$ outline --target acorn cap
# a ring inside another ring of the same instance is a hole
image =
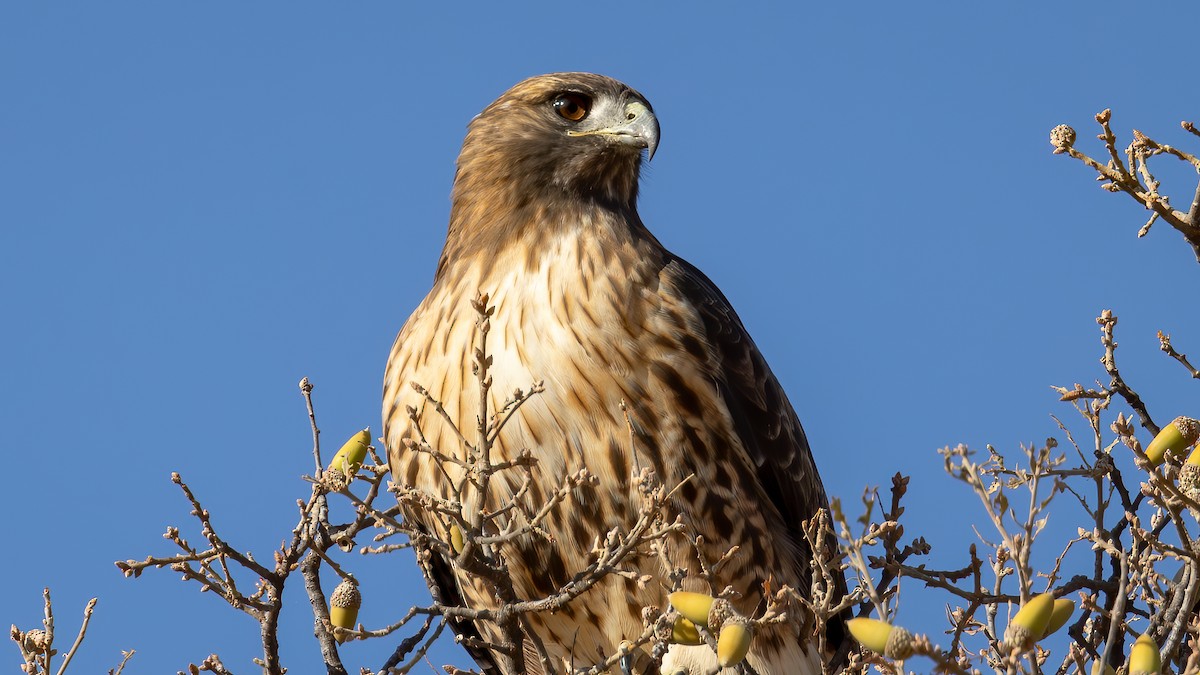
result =
[[[1005,643],[1011,648],[1017,651],[1026,651],[1045,634],[1054,606],[1054,599],[1051,593],[1043,593],[1032,598],[1020,608],[1007,627],[1005,635]]]
[[[1192,464],[1189,459],[1189,463],[1185,463],[1180,469],[1178,478],[1180,486],[1190,498],[1195,499],[1197,495],[1195,493],[1200,486],[1200,465]]]
[[[912,634],[907,630],[899,626],[894,626],[884,651],[884,656],[894,659],[903,660],[911,656],[914,650],[914,640]]]
[[[716,599],[703,593],[683,591],[678,591],[668,595],[669,602],[680,614],[695,624],[708,626],[709,622],[709,613]]]
[[[22,645],[27,652],[34,654],[46,654],[50,647],[46,631],[39,629],[32,629],[23,633]]]
[[[1195,444],[1200,435],[1200,422],[1188,417],[1180,416],[1164,427],[1160,431],[1146,448],[1145,452],[1153,468],[1162,464],[1166,457],[1168,451],[1177,455],[1181,454],[1186,448]]]
[[[322,474],[321,481],[321,485],[326,491],[334,493],[340,492],[346,488],[349,483],[349,479],[345,473],[340,470],[330,469]]]
[[[1045,631],[1042,636],[1043,638],[1052,634],[1062,628],[1070,618],[1075,609],[1075,602],[1068,598],[1059,598],[1054,601],[1053,607]]]
[[[1076,133],[1074,129],[1065,124],[1061,124],[1051,129],[1049,141],[1056,149],[1056,154],[1060,153],[1073,146],[1076,138]]]
[[[748,653],[753,635],[752,627],[747,621],[735,619],[727,622],[721,628],[717,642],[717,655],[718,665],[724,668],[731,667],[741,662]]]
[[[1129,675],[1158,675],[1161,670],[1161,656],[1157,645],[1148,634],[1141,634],[1131,649],[1129,661]]]

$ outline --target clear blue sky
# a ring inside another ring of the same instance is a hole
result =
[[[216,651],[239,673],[258,651],[255,623],[165,571],[126,581],[111,562],[173,552],[159,534],[170,523],[199,538],[169,473],[179,470],[201,496],[225,537],[265,558],[289,531],[310,465],[308,424],[296,382],[311,377],[327,447],[368,424],[378,433],[381,371],[394,334],[428,289],[445,230],[454,160],[469,118],[518,79],[555,70],[587,70],[613,75],[646,93],[662,121],[662,144],[644,179],[641,215],[663,242],[707,272],[736,306],[801,413],[829,491],[853,502],[865,485],[885,485],[895,470],[913,474],[908,525],[957,564],[979,513],[964,490],[943,476],[935,448],[961,442],[1010,450],[1057,433],[1048,413],[1070,416],[1048,387],[1102,379],[1096,314],[1109,307],[1119,314],[1120,362],[1161,419],[1195,411],[1195,386],[1157,350],[1156,329],[1200,356],[1200,318],[1194,302],[1198,265],[1166,224],[1136,241],[1145,213],[1127,197],[1101,192],[1083,166],[1050,152],[1046,132],[1063,121],[1079,129],[1082,146],[1098,154],[1091,115],[1108,106],[1125,140],[1132,125],[1165,142],[1187,143],[1178,121],[1200,118],[1192,35],[1200,10],[1182,3],[1155,5],[1152,17],[1096,3],[840,3],[739,7],[705,3],[602,5],[551,3],[9,3],[0,8],[0,440],[9,471],[0,498],[0,623],[37,626],[42,586],[53,587],[64,643],[88,597],[101,598],[91,632],[73,671],[99,672],[117,665],[120,649],[137,649],[127,673],[171,673]],[[413,567],[401,560],[371,567],[355,555],[346,563],[364,576],[364,620],[377,627],[423,596]],[[315,672],[319,664],[303,589],[288,597],[283,654],[293,673]],[[909,586],[910,624],[939,634],[944,596]],[[348,665],[377,667],[395,642],[354,643],[342,650]],[[1196,176],[1175,166],[1165,190],[1186,205]],[[1078,512],[1065,503],[1055,523],[1070,532]],[[16,650],[5,644],[0,663],[16,663]],[[434,660],[466,662],[449,647]]]

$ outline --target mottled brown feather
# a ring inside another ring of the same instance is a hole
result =
[[[514,389],[544,378],[547,392],[528,402],[500,440],[497,453],[508,458],[528,447],[538,459],[535,499],[550,493],[563,473],[585,466],[598,476],[598,485],[576,491],[577,509],[549,518],[557,545],[515,545],[506,551],[521,598],[544,596],[585,566],[593,537],[636,518],[639,501],[629,478],[637,466],[651,466],[668,485],[694,474],[673,505],[708,544],[704,554],[713,560],[734,543],[742,549],[721,578],[743,596],[736,604],[746,614],[756,609],[765,579],[807,590],[810,554],[798,526],[827,503],[801,424],[784,392],[727,300],[703,274],[665,249],[643,225],[636,211],[640,149],[606,137],[570,135],[550,103],[561,92],[581,93],[617,107],[646,100],[630,87],[600,75],[566,73],[531,78],[513,87],[472,121],[458,162],[448,234],[431,291],[400,331],[389,358],[384,387],[384,432],[394,478],[444,496],[449,488],[428,457],[406,451],[403,440],[414,433],[405,408],[422,404],[408,382],[424,383],[463,430],[473,429],[478,395],[469,367],[475,314],[468,303],[478,291],[488,292],[497,309],[489,345],[494,360],[492,406]],[[611,655],[621,640],[640,633],[641,607],[667,604],[660,584],[641,589],[613,576],[554,617],[535,617],[531,624],[556,661],[584,665]],[[794,625],[758,634],[748,660],[762,675],[816,672],[816,656]],[[437,582],[443,593],[479,607],[493,604],[486,588],[441,566]],[[703,669],[713,663],[710,649],[673,647],[669,658],[675,665]],[[433,445],[454,452],[453,436],[428,415],[422,430]],[[426,514],[409,513],[417,525],[436,532],[445,527]],[[620,402],[628,403],[636,434],[631,448]],[[501,481],[493,505],[517,490],[514,483]],[[661,574],[655,560],[640,560],[642,573]],[[677,563],[695,568],[691,555],[679,549]],[[496,667],[479,650],[472,654],[485,669]],[[489,633],[490,627],[459,626],[457,630]],[[528,672],[541,672],[535,659]],[[701,591],[693,579],[684,586]]]

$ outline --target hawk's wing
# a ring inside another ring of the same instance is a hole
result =
[[[717,287],[699,269],[675,256],[667,265],[664,271],[681,293],[693,303],[704,324],[707,339],[720,355],[720,367],[716,383],[728,408],[738,436],[755,467],[758,480],[790,528],[796,542],[803,542],[800,523],[828,504],[803,428],[784,391],[729,302]]]
[[[684,260],[673,256],[663,271],[682,295],[690,299],[703,322],[708,342],[718,351],[720,362],[715,383],[729,411],[737,435],[755,468],[757,478],[765,494],[778,510],[787,528],[786,534],[803,552],[811,550],[805,544],[801,524],[829,504],[801,423],[785,392],[729,302],[718,288],[699,270]],[[831,643],[835,648],[841,643],[842,631],[839,621],[828,626]],[[835,574],[836,592],[839,597],[847,592],[843,575]],[[801,561],[800,578],[809,580],[811,575],[805,561]],[[827,550],[836,550],[836,543],[831,534],[827,541]],[[795,589],[806,595],[808,588]]]

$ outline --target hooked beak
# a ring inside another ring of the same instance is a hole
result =
[[[631,100],[624,105],[622,119],[614,125],[596,129],[579,131],[568,131],[569,136],[605,135],[622,144],[648,150],[648,160],[653,158],[659,142],[659,123],[655,115],[645,103],[639,100]]]

